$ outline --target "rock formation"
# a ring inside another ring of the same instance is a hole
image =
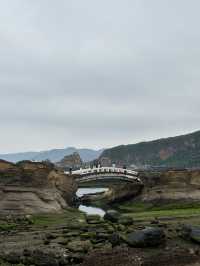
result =
[[[148,171],[146,172],[140,172],[139,176],[141,180],[141,183],[121,184],[117,184],[109,185],[109,190],[105,192],[101,193],[84,195],[81,199],[84,203],[88,204],[94,202],[103,202],[107,204],[121,202],[125,200],[131,200],[139,202],[151,202],[157,204],[180,201],[189,202],[200,202],[200,170],[169,170],[171,171],[153,172]]]
[[[105,204],[109,204],[116,203],[124,201],[135,198],[137,196],[140,194],[143,188],[143,184],[142,183],[138,183],[134,182],[136,183],[132,183],[118,184],[110,185],[108,190],[104,192],[92,194],[88,194],[81,197],[81,201],[86,204],[97,202],[101,202]],[[106,185],[105,182],[104,185]]]
[[[20,162],[16,164],[10,163],[6,161],[0,160],[0,214],[16,214],[29,213],[27,214],[39,213],[58,212],[70,205],[72,203],[75,196],[76,186],[72,177],[65,174],[61,171],[55,169],[54,165],[46,162],[42,163],[26,161]]]
[[[83,162],[79,154],[80,153],[74,152],[73,154],[65,156],[61,161],[56,164],[58,167],[62,169],[67,171],[67,169],[68,171],[71,167],[73,170],[78,169],[83,165]]]
[[[165,201],[173,201],[182,200],[190,202],[195,201],[200,201],[200,170],[169,170],[171,171],[155,172],[140,172],[140,178],[142,179],[144,186],[142,192],[138,198],[138,200],[145,201],[156,201],[160,202]]]

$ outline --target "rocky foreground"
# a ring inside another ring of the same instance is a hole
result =
[[[66,175],[49,163],[35,163],[26,161],[15,164],[0,160],[0,266],[66,266],[70,265],[85,266],[159,266],[169,265],[173,266],[200,265],[200,171],[169,171],[161,173],[139,173],[142,183],[133,188],[129,185],[116,185],[110,189],[107,198],[108,209],[104,218],[84,214],[72,206],[76,198],[75,194],[77,187],[73,177]],[[122,199],[127,201],[121,203]],[[98,203],[102,202],[98,199]]]
[[[0,265],[9,266],[13,265],[57,266],[77,265],[82,266],[92,266],[96,265],[113,266],[145,266],[184,265],[198,266],[200,259],[200,228],[198,225],[198,216],[189,221],[194,225],[188,225],[188,219],[163,219],[135,220],[125,215],[120,215],[115,211],[108,211],[104,219],[97,216],[87,216],[74,209],[68,209],[64,213],[56,215],[50,215],[11,217],[1,219],[0,226]]]

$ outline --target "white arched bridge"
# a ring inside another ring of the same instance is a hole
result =
[[[93,181],[97,180],[116,179],[128,182],[141,182],[140,178],[138,176],[138,172],[135,171],[122,168],[110,167],[93,167],[95,168],[79,169],[81,170],[72,171],[72,173],[71,174],[75,176],[78,183]]]

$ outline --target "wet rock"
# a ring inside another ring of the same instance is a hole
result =
[[[127,241],[128,245],[135,247],[152,247],[157,246],[165,242],[165,235],[162,229],[158,228],[152,228],[150,227],[143,230],[139,230],[132,233],[128,234],[126,238],[126,243]]]
[[[104,219],[114,223],[117,223],[119,220],[120,215],[117,211],[113,210],[108,210],[104,216]]]

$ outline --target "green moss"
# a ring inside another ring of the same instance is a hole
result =
[[[0,226],[0,231],[10,231],[15,229],[17,225],[13,223],[7,224],[9,223],[1,223]]]

